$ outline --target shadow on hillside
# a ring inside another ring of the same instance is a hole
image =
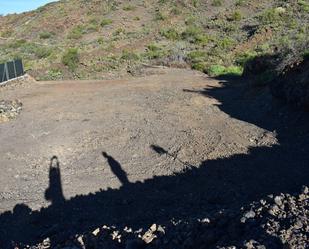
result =
[[[88,231],[104,224],[113,225],[120,229],[126,226],[134,228],[147,227],[153,223],[159,223],[168,219],[188,219],[210,214],[225,208],[236,210],[252,201],[272,193],[299,191],[302,185],[309,184],[308,119],[305,114],[293,112],[273,104],[267,93],[252,93],[241,86],[231,81],[224,81],[221,88],[203,89],[186,89],[187,94],[200,94],[217,99],[221,103],[218,107],[233,118],[245,121],[270,131],[276,130],[280,144],[272,147],[263,146],[250,148],[249,154],[237,154],[227,158],[212,160],[201,162],[200,166],[172,176],[160,176],[141,182],[130,183],[120,164],[111,156],[104,152],[102,154],[107,160],[112,170],[123,185],[118,189],[110,189],[76,197],[67,200],[63,199],[60,171],[61,165],[56,157],[52,157],[50,171],[50,184],[46,193],[46,199],[51,200],[51,205],[38,211],[33,211],[24,204],[16,205],[13,212],[5,212],[0,215],[0,242],[8,247],[13,240],[17,243],[33,244],[47,237],[51,238],[54,245],[73,234]],[[168,154],[167,150],[159,145],[144,145],[158,154]],[[227,234],[222,234],[221,243],[229,239]],[[242,239],[241,235],[237,235],[237,239]]]

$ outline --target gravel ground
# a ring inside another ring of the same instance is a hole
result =
[[[20,101],[16,100],[12,101],[0,101],[0,123],[2,122],[6,122],[17,117],[20,113],[22,108],[22,104]]]
[[[309,125],[307,113],[298,112],[273,101],[267,89],[249,89],[242,83],[226,80],[215,80],[196,72],[180,69],[158,69],[157,73],[150,76],[123,80],[93,81],[44,82],[32,83],[25,87],[12,87],[0,90],[0,99],[8,100],[19,99],[23,104],[23,111],[13,120],[0,124],[0,190],[0,248],[23,247],[29,246],[42,248],[144,248],[146,243],[149,248],[217,248],[232,246],[243,248],[264,248],[257,245],[269,248],[281,248],[288,245],[292,248],[305,248],[308,235],[308,193],[305,187],[301,195],[295,193],[309,183],[308,153]],[[281,195],[283,204],[272,207]],[[302,217],[302,225],[297,221]]]

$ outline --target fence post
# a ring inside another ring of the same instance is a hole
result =
[[[14,70],[15,78],[17,77],[16,64],[15,66],[16,60],[13,61]]]
[[[6,76],[7,80],[11,79],[9,77],[8,67],[6,62],[4,65],[4,69]]]

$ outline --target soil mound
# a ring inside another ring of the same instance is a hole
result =
[[[308,110],[309,108],[309,59],[307,56],[303,61],[299,61],[294,63],[287,66],[279,76],[274,79],[270,85],[272,94],[276,97],[284,100],[290,104],[297,107],[302,107]]]

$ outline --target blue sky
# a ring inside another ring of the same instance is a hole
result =
[[[47,3],[55,1],[56,0],[0,0],[0,14],[7,15],[5,14],[16,13],[20,13],[26,11],[33,10]]]

